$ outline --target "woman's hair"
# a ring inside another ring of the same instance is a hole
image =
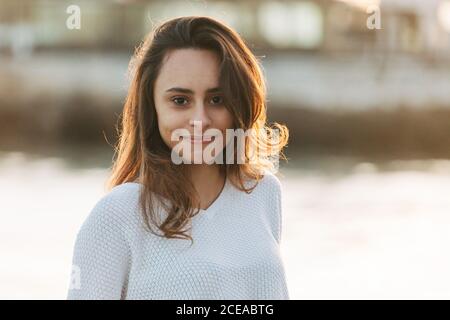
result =
[[[266,125],[266,87],[262,70],[257,59],[250,50],[236,31],[215,19],[203,16],[185,16],[169,20],[156,26],[137,48],[129,66],[131,83],[117,127],[118,135],[111,175],[107,183],[108,190],[123,183],[139,180],[143,187],[140,194],[140,204],[146,226],[152,232],[152,224],[157,225],[164,237],[173,238],[193,239],[184,229],[188,224],[191,217],[200,211],[193,212],[198,202],[198,196],[190,179],[185,165],[176,165],[171,160],[171,150],[163,141],[159,132],[153,93],[154,84],[162,65],[163,59],[169,50],[185,48],[207,49],[217,53],[220,63],[219,83],[224,97],[225,106],[232,115],[235,129],[251,130],[252,134],[245,137],[245,162],[225,161],[219,165],[221,170],[239,190],[249,193],[254,189],[266,170],[272,171],[275,165],[271,159],[277,159],[280,155],[287,160],[281,149],[287,145],[289,134],[286,126],[275,123],[270,127]],[[155,196],[168,214],[162,223],[158,222],[155,207]],[[250,189],[246,189],[242,180],[246,179],[256,180],[256,184]],[[251,147],[256,148],[257,152],[252,155],[252,161],[248,161]]]

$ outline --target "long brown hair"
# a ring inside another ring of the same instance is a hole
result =
[[[239,190],[249,193],[255,188],[265,169],[273,170],[274,164],[270,159],[281,157],[287,160],[282,150],[288,143],[289,132],[286,126],[275,123],[270,127],[266,125],[266,87],[263,74],[258,60],[245,43],[238,33],[218,20],[204,16],[185,16],[168,20],[155,26],[145,39],[137,48],[129,66],[131,82],[117,129],[119,137],[115,150],[115,157],[110,178],[107,183],[107,190],[124,183],[139,180],[143,187],[140,194],[140,204],[146,226],[152,232],[152,225],[156,225],[166,238],[192,239],[185,228],[193,215],[198,214],[194,210],[197,198],[194,187],[188,177],[185,166],[174,164],[171,160],[171,150],[163,141],[159,133],[153,94],[154,84],[159,72],[164,57],[168,50],[183,48],[192,48],[207,49],[217,53],[220,59],[220,86],[224,95],[225,106],[232,114],[235,128],[252,131],[258,133],[245,138],[245,158],[251,145],[256,146],[263,156],[257,155],[252,162],[238,163],[220,163],[220,169]],[[155,196],[168,214],[164,221],[158,221]],[[247,190],[242,179],[251,179],[256,181],[255,185]]]

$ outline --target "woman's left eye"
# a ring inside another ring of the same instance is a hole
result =
[[[223,103],[223,98],[220,96],[214,96],[212,100],[216,99],[214,103],[215,104],[219,104]],[[220,101],[217,101],[217,97],[219,100]]]

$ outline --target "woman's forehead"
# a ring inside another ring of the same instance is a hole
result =
[[[181,88],[190,90],[195,93],[200,92],[207,92],[218,87],[219,73],[219,66],[218,61],[213,52],[208,50],[190,49],[180,49],[172,51],[164,62],[160,71],[157,81],[158,88],[164,92],[173,88]]]

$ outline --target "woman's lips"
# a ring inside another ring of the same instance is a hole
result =
[[[212,136],[186,136],[183,138],[185,138],[189,139],[191,143],[201,143],[205,144],[210,142],[215,138]]]

